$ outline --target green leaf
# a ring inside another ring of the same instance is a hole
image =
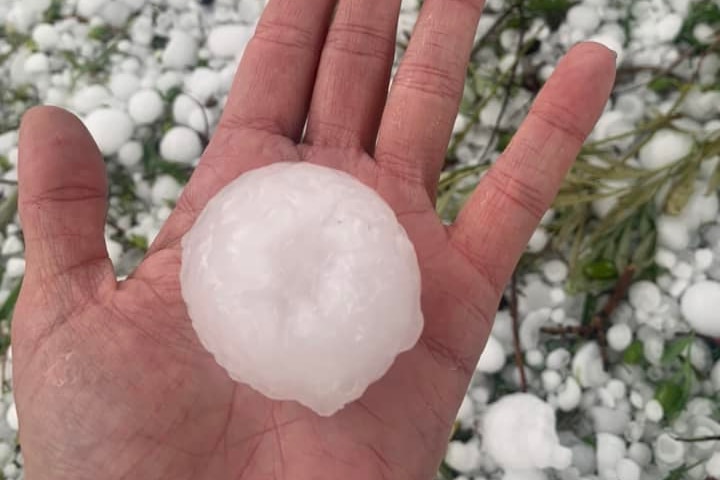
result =
[[[678,415],[684,408],[689,398],[689,392],[686,390],[685,385],[678,385],[677,383],[670,381],[666,381],[661,383],[660,383],[656,389],[654,397],[662,406],[664,414],[667,419],[671,419]]]
[[[618,271],[614,262],[606,259],[602,259],[590,263],[584,266],[583,271],[588,278],[595,280],[606,280],[613,279],[618,277]]]
[[[644,359],[644,355],[643,344],[639,340],[635,340],[626,348],[623,354],[623,362],[632,365],[636,365],[641,363]]]
[[[147,251],[148,247],[148,241],[146,237],[138,235],[131,235],[128,239],[129,244],[133,247],[143,251]]]
[[[677,216],[683,212],[695,190],[695,180],[696,176],[694,172],[685,175],[676,181],[671,188],[671,189],[666,198],[665,207],[665,212],[670,215]]]
[[[17,284],[11,291],[9,295],[3,304],[0,308],[0,320],[10,319],[14,310],[21,289],[22,283],[22,278]]]
[[[677,359],[687,351],[694,340],[693,336],[687,336],[674,341],[665,350],[662,357],[662,363],[667,364]]]

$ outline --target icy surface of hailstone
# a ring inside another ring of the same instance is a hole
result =
[[[358,397],[388,370],[397,355],[415,345],[424,324],[420,304],[420,275],[414,248],[390,207],[373,191],[344,172],[305,163],[280,163],[244,174],[226,187],[212,199],[183,241],[181,279],[182,293],[199,339],[235,380],[248,384],[271,399],[298,401],[322,415],[330,415]]]

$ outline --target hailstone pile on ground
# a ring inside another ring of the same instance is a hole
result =
[[[244,174],[213,198],[183,241],[181,281],[183,295],[198,338],[235,380],[246,383],[273,400],[296,400],[323,415],[330,415],[362,395],[366,388],[386,372],[397,355],[415,345],[424,326],[420,303],[420,274],[414,248],[389,206],[371,189],[343,172],[307,163],[279,163]]]

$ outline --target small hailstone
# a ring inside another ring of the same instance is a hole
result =
[[[622,352],[631,344],[633,336],[632,329],[626,324],[622,323],[620,324],[616,324],[609,328],[607,334],[607,340],[610,348],[618,352]]]
[[[674,40],[680,32],[685,19],[680,15],[673,13],[666,15],[658,22],[654,26],[655,36],[659,42],[670,42]]]
[[[18,237],[14,235],[9,235],[3,243],[1,252],[3,256],[10,256],[18,254],[22,252],[24,247],[22,241]]]
[[[616,400],[624,399],[627,393],[627,388],[626,384],[622,381],[617,379],[611,379],[606,386],[607,389],[613,396]]]
[[[533,395],[519,393],[505,396],[487,408],[483,421],[483,446],[503,469],[539,469],[551,467],[561,469],[569,467],[573,458],[570,450],[560,445],[555,427],[555,413],[549,405]]]
[[[467,395],[465,395],[462,402],[460,407],[456,416],[456,420],[460,422],[461,424],[466,426],[471,425],[474,419],[474,409],[472,399]]]
[[[30,75],[34,75],[43,74],[48,72],[50,67],[48,58],[46,54],[41,52],[30,55],[24,63],[24,68],[26,73]]]
[[[182,242],[181,291],[199,339],[235,380],[246,383],[270,398],[298,401],[322,415],[330,415],[361,396],[368,386],[386,373],[397,355],[416,344],[424,324],[420,304],[420,274],[413,246],[393,212],[375,192],[343,172],[303,162],[280,163],[246,173],[225,187],[210,201]]]
[[[670,468],[675,468],[679,466],[683,463],[685,454],[685,445],[681,442],[675,439],[667,433],[662,433],[655,442],[653,448],[656,461],[660,464]]]
[[[506,354],[500,342],[492,335],[490,335],[477,364],[476,369],[481,372],[490,374],[499,372],[504,366],[506,362]]]
[[[695,186],[695,192],[691,196],[680,218],[691,231],[697,230],[703,224],[716,221],[720,210],[720,202],[717,194],[706,195],[705,191],[707,187],[701,182],[697,182]]]
[[[687,134],[668,129],[664,129],[657,132],[641,149],[639,153],[639,160],[642,166],[648,169],[657,169],[665,167],[681,159],[690,153],[693,145],[693,139]]]
[[[556,323],[561,324],[566,320],[566,311],[562,308],[557,308],[553,310],[552,311],[550,317],[551,320]]]
[[[11,479],[16,478],[19,473],[19,468],[13,463],[8,463],[8,464],[4,466],[2,471],[4,476],[9,479]]]
[[[93,111],[85,119],[85,124],[101,151],[105,155],[111,155],[117,153],[120,148],[130,139],[133,133],[134,127],[133,121],[128,114],[120,110],[106,108]]]
[[[549,240],[549,236],[547,232],[544,228],[540,227],[535,230],[530,239],[527,248],[529,252],[534,253],[538,253],[544,249],[547,244]]]
[[[714,254],[712,250],[708,249],[699,249],[694,252],[694,261],[693,265],[695,270],[700,271],[704,271],[708,269],[712,266],[714,259]]]
[[[647,281],[639,281],[632,284],[628,293],[630,303],[635,309],[647,312],[655,311],[660,305],[662,300],[662,296],[659,288],[653,282]]]
[[[503,472],[502,480],[547,480],[547,475],[542,470],[538,469],[508,469]]]
[[[212,55],[216,57],[225,58],[234,57],[242,53],[243,48],[249,41],[253,33],[253,28],[246,25],[220,25],[212,29],[208,35],[208,47]]]
[[[140,90],[141,86],[141,80],[134,74],[126,72],[118,72],[111,77],[109,85],[111,91],[116,98],[124,101],[130,99],[134,94]]]
[[[647,336],[643,341],[643,353],[646,360],[653,365],[660,365],[664,351],[664,339],[659,335],[656,334]]]
[[[161,175],[154,182],[151,193],[151,198],[154,205],[162,205],[168,201],[176,201],[182,188],[178,181],[173,177],[169,175]]]
[[[167,67],[175,69],[181,69],[195,65],[198,58],[198,49],[196,40],[189,34],[180,30],[174,30],[171,34],[168,42],[162,56],[162,62]]]
[[[602,477],[607,478],[607,471],[615,471],[616,466],[620,460],[624,458],[626,454],[626,445],[625,440],[616,435],[608,433],[598,433],[596,437],[596,458],[598,471]]]
[[[100,12],[100,11],[106,3],[107,0],[79,0],[76,7],[76,11],[78,15],[85,18],[89,18],[94,16]]]
[[[682,295],[691,282],[687,279],[683,279],[679,278],[673,281],[667,291],[672,298],[678,299]]]
[[[673,217],[666,215],[660,215],[657,221],[658,239],[659,245],[668,249],[678,251],[686,249],[689,245],[690,239],[689,233],[687,227],[681,218]]]
[[[59,34],[54,26],[46,23],[42,23],[35,26],[32,33],[32,39],[41,51],[51,51],[58,47],[59,39]]]
[[[526,362],[530,367],[537,368],[541,368],[544,363],[544,355],[540,350],[536,349],[531,349],[526,352]]]
[[[663,419],[664,414],[662,405],[656,400],[652,399],[646,404],[644,409],[645,413],[647,419],[653,422],[658,422]]]
[[[708,460],[705,465],[705,469],[707,473],[710,477],[716,478],[720,477],[720,451],[713,454]]]
[[[720,322],[716,313],[720,310],[720,283],[713,281],[703,281],[691,285],[684,293],[681,300],[681,310],[682,314],[686,320],[695,331],[700,334],[715,337],[720,337]]]
[[[186,94],[179,94],[174,101],[172,108],[174,120],[179,124],[188,125],[192,114],[196,111],[201,110],[201,106],[199,105],[198,101]]]
[[[220,82],[220,78],[218,72],[205,67],[195,69],[192,73],[186,80],[186,87],[189,93],[201,103],[204,103],[219,92]]]
[[[583,387],[597,387],[603,385],[608,379],[608,375],[605,371],[598,344],[595,342],[586,342],[575,354],[572,361],[571,370]]]
[[[7,132],[0,134],[0,155],[6,155],[9,151],[17,146],[18,140],[18,133],[15,129]]]
[[[137,124],[143,125],[152,123],[159,119],[163,113],[164,107],[164,103],[162,98],[156,90],[149,89],[139,91],[132,95],[128,103],[128,111],[130,115]]]
[[[555,259],[545,262],[542,266],[542,272],[545,277],[549,282],[554,283],[560,283],[564,281],[567,277],[568,273],[568,268],[566,264],[561,260]]]
[[[616,468],[617,476],[617,480],[640,480],[641,476],[641,470],[640,466],[631,459],[627,458],[622,458],[618,463]]]
[[[167,131],[163,137],[160,144],[160,153],[163,158],[169,161],[186,164],[189,164],[201,156],[203,148],[201,141],[197,133],[193,129],[182,126],[176,126]]]
[[[102,85],[91,85],[77,90],[72,98],[71,103],[75,110],[83,114],[87,114],[101,107],[111,96],[110,92]]]
[[[583,31],[585,33],[591,33],[595,32],[601,21],[597,9],[592,6],[583,4],[577,4],[568,10],[566,19],[566,23],[572,28]]]
[[[108,254],[108,256],[113,264],[114,265],[118,265],[120,259],[123,253],[123,249],[122,245],[118,242],[108,238],[106,238],[106,247]]]
[[[557,370],[561,370],[568,365],[570,361],[571,355],[569,351],[563,348],[557,348],[552,351],[547,355],[546,359],[546,363],[547,367],[553,369]]]
[[[694,27],[693,32],[693,36],[699,43],[706,44],[710,44],[715,36],[716,34],[715,29],[709,25],[705,23],[699,23]]]
[[[549,392],[553,392],[560,386],[562,382],[562,378],[560,374],[555,370],[546,369],[542,372],[541,377],[542,384],[545,391]]]
[[[456,441],[451,441],[448,445],[445,457],[445,463],[455,470],[461,473],[469,473],[475,471],[481,466],[482,458],[481,449],[477,440],[473,439],[467,443]]]
[[[641,467],[647,466],[650,462],[652,458],[652,451],[650,447],[645,443],[639,442],[635,442],[630,445],[628,449],[628,457]]]
[[[13,402],[7,410],[5,418],[8,425],[12,430],[17,431],[19,427],[18,417],[17,415],[16,404]]]
[[[579,406],[581,398],[581,390],[577,381],[572,377],[568,377],[559,389],[557,393],[557,403],[559,408],[564,411],[572,411]]]
[[[25,271],[25,259],[15,257],[8,260],[5,267],[5,276],[8,278],[18,278],[24,275]]]
[[[596,469],[596,457],[594,448],[584,443],[577,443],[571,447],[572,453],[572,465],[583,475],[594,473]]]
[[[131,167],[137,165],[142,160],[143,154],[143,145],[136,141],[131,141],[124,144],[118,151],[118,162],[125,167]]]

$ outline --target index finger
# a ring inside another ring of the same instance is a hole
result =
[[[565,176],[604,108],[614,83],[615,73],[615,58],[611,51],[597,43],[585,43],[574,47],[561,62],[537,98],[528,116],[506,150],[496,164],[483,178],[469,201],[450,230],[452,242],[501,291],[534,230],[557,193]]]

